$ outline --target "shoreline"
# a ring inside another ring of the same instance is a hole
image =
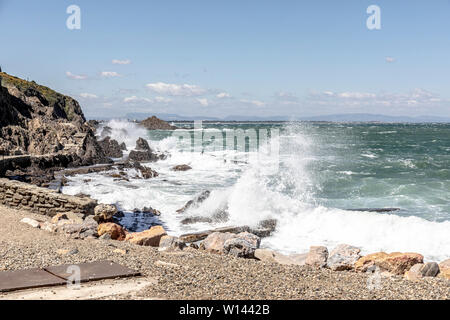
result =
[[[75,240],[58,233],[49,233],[19,222],[23,218],[51,219],[43,216],[0,206],[0,213],[4,222],[0,225],[0,267],[1,271],[24,269],[54,265],[71,264],[101,260],[110,260],[141,272],[144,279],[156,279],[156,283],[138,291],[133,295],[133,299],[185,299],[189,300],[204,299],[269,299],[441,299],[450,299],[450,281],[439,278],[424,278],[419,281],[411,281],[398,276],[382,277],[380,289],[372,290],[367,288],[368,274],[349,271],[334,271],[327,269],[317,269],[306,266],[285,265],[210,253],[190,248],[179,251],[158,251],[158,248],[134,245],[128,242],[108,240]],[[107,299],[130,299],[128,294],[115,294],[113,288],[112,295]],[[77,249],[75,254],[60,254],[57,250],[72,250]],[[8,294],[0,294],[0,298],[6,298]]]

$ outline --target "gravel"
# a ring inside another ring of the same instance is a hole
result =
[[[158,252],[157,248],[144,247],[111,240],[73,240],[59,234],[52,234],[42,230],[33,228],[19,221],[23,218],[28,217],[45,221],[47,217],[19,211],[0,206],[0,215],[2,219],[0,226],[0,270],[14,270],[65,264],[72,264],[102,260],[110,260],[141,272],[146,277],[157,280],[157,284],[147,287],[133,295],[133,299],[150,299],[154,298],[169,299],[330,299],[450,299],[450,281],[438,278],[428,278],[415,282],[396,276],[382,279],[377,290],[369,290],[367,283],[370,275],[345,271],[338,272],[327,269],[316,270],[305,266],[288,266],[220,255],[211,254],[191,248],[176,252]],[[116,295],[112,294],[108,299],[129,299],[129,295]]]

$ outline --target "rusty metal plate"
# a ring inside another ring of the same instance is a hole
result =
[[[116,263],[109,261],[97,261],[99,262],[85,263],[75,265],[79,267],[80,273],[80,281],[83,282],[107,279],[121,278],[126,277],[139,276],[140,273],[136,271],[120,265]],[[68,270],[69,267],[74,265],[62,265],[62,266],[51,267],[45,268],[45,270],[58,277],[68,280],[69,278],[74,276],[73,269]],[[70,271],[72,270],[72,274]]]
[[[6,271],[0,272],[0,292],[5,292],[43,287],[63,285],[66,284],[66,281],[41,269],[27,269],[29,270],[10,271]]]

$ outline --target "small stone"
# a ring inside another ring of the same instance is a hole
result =
[[[308,265],[309,265],[320,268],[324,268],[327,264],[328,255],[328,251],[326,247],[322,246],[311,246],[305,262],[307,266]]]
[[[422,275],[425,277],[436,277],[438,274],[440,270],[439,265],[435,262],[429,262],[425,264],[421,270]]]
[[[26,224],[27,224],[34,228],[38,228],[40,227],[40,223],[36,220],[29,218],[24,218],[19,222]]]
[[[117,253],[122,255],[126,255],[128,252],[128,251],[124,249],[119,249],[119,248],[112,251],[115,253]]]
[[[170,170],[175,171],[187,171],[192,169],[193,168],[188,165],[184,165],[186,164],[183,165],[179,165],[175,166]]]

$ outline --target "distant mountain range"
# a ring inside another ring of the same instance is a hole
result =
[[[184,116],[176,114],[169,114],[161,113],[157,114],[143,113],[127,113],[126,118],[133,120],[143,120],[154,115],[159,118],[168,121],[192,121],[196,120],[211,121],[314,121],[337,122],[396,122],[419,123],[428,123],[432,122],[445,123],[450,123],[450,118],[430,116],[409,117],[405,116],[394,116],[375,114],[368,114],[364,113],[356,114],[337,114],[306,117],[273,116],[267,117],[232,115],[223,118],[203,116]]]

